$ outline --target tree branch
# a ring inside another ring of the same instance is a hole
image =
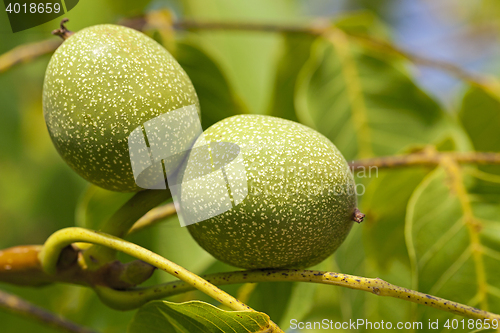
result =
[[[97,333],[97,332],[87,328],[78,325],[53,313],[32,304],[31,303],[16,296],[0,290],[0,307],[2,310],[26,317],[60,330],[64,332],[77,333]]]
[[[53,53],[62,42],[61,40],[57,39],[49,39],[40,42],[30,43],[18,46],[11,50],[1,55],[0,56],[0,73],[4,72],[14,66],[18,64],[25,63],[47,54]]]
[[[350,162],[349,166],[353,169],[374,167],[379,168],[392,168],[414,166],[434,166],[440,164],[445,159],[451,159],[456,162],[462,164],[495,164],[500,165],[500,153],[488,152],[438,152],[425,150],[425,151],[404,155],[389,156],[364,159]]]
[[[77,259],[82,257],[82,251],[75,246],[68,246],[63,249],[57,261],[57,274],[48,275],[43,269],[39,257],[42,247],[41,245],[26,245],[8,248],[0,251],[0,281],[16,285],[29,286],[41,286],[53,283],[60,282],[88,286],[102,285],[118,289],[131,288],[147,280],[154,273],[154,267],[141,261],[134,261],[127,263],[122,263],[118,261],[113,261],[106,264],[96,270],[90,270],[86,268],[83,261]]]
[[[289,282],[293,281],[317,283],[340,286],[372,293],[376,295],[392,297],[416,303],[470,318],[481,319],[496,319],[500,321],[500,315],[492,313],[469,306],[391,284],[378,278],[368,278],[331,272],[308,270],[252,270],[250,271],[241,271],[220,273],[202,276],[207,281],[216,285],[223,285],[243,283],[268,282]],[[160,285],[125,291],[120,291],[97,286],[96,291],[103,302],[120,310],[131,310],[153,300],[175,295],[193,290],[193,287],[184,282],[176,281]]]
[[[0,281],[18,285],[33,286],[40,286],[56,282],[66,282],[70,281],[76,284],[85,284],[85,275],[78,271],[78,267],[71,267],[76,262],[78,255],[71,246],[63,249],[58,264],[58,271],[59,273],[57,277],[49,276],[44,272],[38,257],[42,247],[41,245],[22,245],[0,250]]]

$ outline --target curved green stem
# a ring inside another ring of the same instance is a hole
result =
[[[171,194],[169,190],[146,190],[137,193],[129,200],[117,211],[112,216],[103,226],[100,231],[112,235],[119,237],[124,237],[137,220],[138,220],[148,212],[163,202],[171,198]]]
[[[100,230],[104,233],[119,237],[125,236],[135,223],[148,212],[163,202],[171,198],[171,194],[169,190],[146,190],[137,193],[113,214],[110,219],[106,221]],[[116,259],[116,251],[110,248],[97,245],[91,247],[83,254],[85,262],[91,270],[97,269],[106,263]]]
[[[161,206],[154,208],[147,212],[147,213],[134,223],[132,227],[128,230],[127,236],[133,234],[142,230],[150,227],[162,221],[167,218],[176,214],[175,204],[171,202]]]
[[[462,304],[394,285],[377,278],[368,278],[338,273],[309,270],[254,270],[220,273],[202,276],[207,281],[216,285],[222,285],[243,283],[291,281],[308,282],[335,285],[370,292],[379,296],[387,296],[401,299],[474,319],[496,319],[500,321],[500,315],[492,313]],[[195,289],[187,283],[176,281],[156,286],[125,291],[119,291],[104,287],[96,287],[96,292],[104,303],[120,310],[131,310],[141,306],[149,301],[175,295]]]
[[[40,261],[44,270],[49,274],[55,273],[57,269],[57,263],[59,255],[63,248],[75,242],[83,242],[96,244],[110,248],[116,251],[120,251],[152,265],[178,278],[194,288],[199,290],[235,311],[255,311],[233,297],[202,278],[182,267],[155,253],[139,246],[114,236],[99,232],[76,227],[72,227],[59,230],[50,236],[45,243],[43,249],[40,253]],[[282,332],[275,324],[271,322],[272,331]]]

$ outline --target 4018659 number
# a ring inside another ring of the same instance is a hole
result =
[[[499,321],[496,319],[476,319],[478,320],[470,319],[466,320],[465,318],[460,320],[456,319],[448,319],[444,325],[445,328],[454,330],[459,329],[469,329],[473,330],[486,329],[499,329]]]
[[[61,5],[58,3],[26,3],[22,4],[18,3],[9,3],[6,8],[6,12],[18,14],[19,13],[25,13],[23,14],[32,13],[32,14],[39,13],[37,14],[46,13],[48,14],[53,13],[59,13],[61,10]]]

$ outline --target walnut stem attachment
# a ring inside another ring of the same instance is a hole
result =
[[[365,215],[366,214],[361,213],[361,211],[357,208],[355,208],[353,215],[352,220],[358,223],[359,223],[363,222]]]
[[[64,18],[63,20],[62,18],[60,25],[60,29],[53,30],[51,34],[56,35],[60,37],[64,40],[68,39],[70,36],[74,34],[74,32],[68,30],[65,25],[69,20],[68,18]]]

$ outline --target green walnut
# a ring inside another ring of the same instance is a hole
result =
[[[249,269],[274,268],[301,268],[313,266],[330,256],[341,244],[349,233],[354,221],[361,222],[364,216],[356,207],[355,184],[347,162],[337,148],[323,135],[301,124],[278,118],[260,115],[239,115],[222,120],[205,131],[203,140],[194,147],[211,142],[228,142],[238,145],[243,159],[249,194],[239,203],[223,213],[200,222],[188,225],[189,232],[201,247],[218,259],[233,266]],[[188,187],[183,189],[184,194],[190,191]],[[227,171],[226,178],[233,177]]]
[[[89,27],[69,36],[52,56],[46,71],[43,89],[43,105],[45,121],[51,138],[58,152],[70,167],[87,180],[105,189],[124,192],[130,192],[142,190],[135,184],[128,148],[128,137],[133,130],[147,121],[167,112],[194,104],[199,114],[199,102],[194,88],[188,76],[171,54],[151,38],[135,30],[121,26],[107,24]]]

